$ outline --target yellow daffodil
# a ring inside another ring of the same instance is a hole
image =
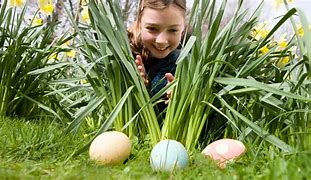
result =
[[[88,6],[82,6],[82,10],[81,14],[83,22],[88,23],[89,23],[90,19],[88,10]]]
[[[81,82],[79,83],[83,84],[87,84],[89,82],[85,79],[83,79],[79,81]]]
[[[32,26],[36,26],[44,24],[43,23],[43,19],[39,18],[34,18],[33,23],[32,21]]]
[[[288,34],[283,34],[280,38],[279,42],[278,43],[278,44],[281,49],[285,49],[288,45],[288,42],[286,40],[286,35]]]
[[[274,4],[276,8],[279,8],[283,3],[284,5],[284,0],[274,0]],[[287,0],[288,3],[292,3],[295,1],[293,0]]]
[[[283,0],[274,0],[274,4],[276,8],[279,8],[283,2]]]
[[[279,61],[278,60],[276,65],[280,68],[284,68],[289,62],[289,56],[285,56],[287,57],[282,57]]]
[[[42,12],[46,14],[47,15],[52,15],[54,8],[52,4],[49,4],[45,5],[40,7],[42,8],[40,8]]]
[[[268,23],[266,21],[262,23],[255,27],[252,33],[252,36],[257,40],[262,39],[260,38],[264,38],[268,35],[269,31],[268,29],[267,31],[267,27]]]
[[[300,24],[298,25],[297,26],[298,36],[303,37],[304,35],[304,30],[301,24]]]
[[[269,49],[267,46],[265,46],[261,48],[258,50],[262,53],[260,54],[264,54],[268,53]]]
[[[77,57],[76,56],[76,51],[74,50],[70,50],[70,51],[66,53],[68,57],[73,58]]]
[[[48,15],[52,15],[54,9],[53,2],[52,0],[38,0],[38,2],[40,9],[44,14]]]
[[[23,5],[23,0],[10,0],[10,4],[13,8],[13,6],[19,7],[22,7]]]
[[[89,0],[81,0],[81,5],[83,6],[87,6],[87,5],[89,2]]]
[[[70,48],[69,45],[70,47],[71,41],[69,40],[65,42],[60,46],[63,48]]]
[[[70,45],[70,41],[67,41],[63,43],[62,46],[63,47],[68,47]]]
[[[300,24],[297,25],[298,36],[303,37],[305,32],[303,26]],[[311,33],[311,25],[308,26],[308,31],[310,31]]]
[[[50,60],[56,60],[58,55],[57,53],[55,53],[51,54],[48,58]]]
[[[38,4],[39,6],[43,6],[47,4],[51,4],[54,3],[50,0],[38,0]]]
[[[286,40],[282,40],[279,42],[279,46],[283,49],[285,49],[287,47],[288,43]]]
[[[70,51],[66,52],[67,57],[74,58],[76,57],[76,51],[72,49]],[[67,41],[65,42],[60,46],[63,48],[70,48],[71,41]]]

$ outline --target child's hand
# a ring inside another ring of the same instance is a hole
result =
[[[137,55],[135,61],[136,64],[142,78],[146,86],[149,82],[147,78],[144,66],[142,61],[142,57],[139,55]]]
[[[166,84],[170,84],[175,78],[174,77],[171,73],[166,73],[165,76],[167,78],[167,82],[169,82]],[[170,100],[170,98],[172,95],[172,90],[170,90],[167,92],[167,96],[168,100],[165,101],[165,104],[168,104]]]

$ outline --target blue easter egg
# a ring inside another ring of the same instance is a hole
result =
[[[185,168],[188,164],[189,160],[187,151],[183,145],[179,142],[174,140],[163,140],[161,141],[155,145],[151,153],[150,160],[151,166],[154,171],[165,171],[170,172],[174,170],[175,169]]]

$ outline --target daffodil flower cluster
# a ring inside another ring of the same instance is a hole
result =
[[[290,34],[289,36],[286,32],[285,34],[283,34],[278,38],[271,38],[271,40],[264,46],[259,49],[259,53],[262,55],[268,54],[273,47],[276,52],[279,52],[281,56],[276,59],[275,61],[275,65],[279,68],[281,69],[285,67],[291,60],[295,58],[296,54],[296,51],[297,47],[290,44],[289,40]],[[251,37],[256,41],[259,41],[263,39],[268,35],[270,31],[268,28],[268,24],[267,22],[263,22],[256,26],[251,33]],[[304,30],[301,25],[297,25],[298,33],[297,35],[302,37],[303,35],[304,37]],[[311,31],[311,25],[310,25],[308,30]]]
[[[41,12],[47,16],[53,15],[52,14],[54,10],[53,0],[38,0],[38,4],[40,11]],[[20,8],[23,7],[24,4],[24,0],[10,0],[10,6],[12,7],[16,7]],[[35,17],[33,21],[32,22],[32,26],[38,26],[43,24],[43,19],[41,18]]]
[[[268,23],[269,22],[265,21],[261,23],[253,29],[252,34],[251,34],[254,39],[256,40],[260,40],[261,38],[265,38],[268,34],[269,32],[268,27]]]
[[[76,52],[71,46],[71,41],[68,41],[61,45],[62,48],[70,49],[70,50],[66,52],[66,57],[69,58],[75,58],[76,56]],[[56,53],[54,53],[49,56],[49,60],[54,61],[55,61],[59,60],[59,56],[61,57],[65,57]]]

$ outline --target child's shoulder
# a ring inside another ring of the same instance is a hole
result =
[[[178,57],[180,53],[181,50],[179,49],[174,49],[176,50],[172,51],[171,55],[172,53],[172,56],[176,57],[174,56],[177,56]]]
[[[175,62],[179,56],[180,52],[180,49],[176,49],[170,53],[167,58],[170,60],[168,61],[174,61]]]

